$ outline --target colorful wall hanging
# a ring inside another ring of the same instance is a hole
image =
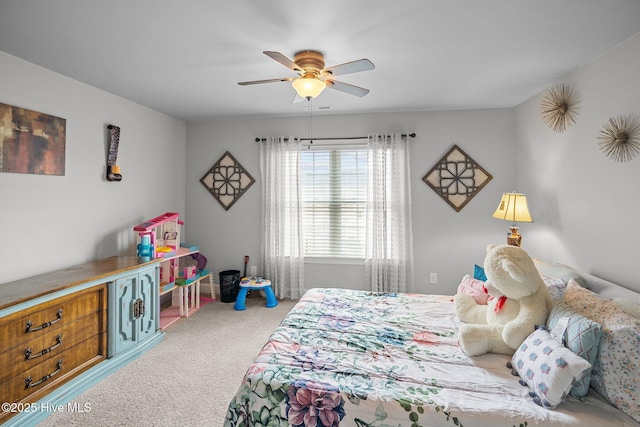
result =
[[[52,175],[65,176],[66,119],[22,108],[0,103],[0,172]]]
[[[255,181],[253,178],[228,151],[204,174],[200,181],[220,204],[227,210],[238,200]]]
[[[491,175],[461,149],[455,144],[432,168],[422,179],[428,185],[458,213],[483,188],[492,179]]]

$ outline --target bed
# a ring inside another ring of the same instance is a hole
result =
[[[531,390],[506,365],[512,358],[506,355],[490,354],[469,358],[459,348],[456,337],[457,321],[451,296],[379,293],[341,289],[311,289],[303,296],[273,333],[247,372],[227,411],[225,426],[336,426],[379,427],[402,426],[610,426],[640,426],[638,404],[638,352],[640,323],[630,307],[622,309],[624,321],[633,323],[626,336],[637,341],[625,343],[632,348],[621,366],[611,368],[604,359],[593,362],[592,382],[600,392],[589,386],[587,397],[575,398],[568,393],[554,410],[537,404],[530,394]],[[537,263],[546,283],[554,288],[555,301],[563,301],[571,295],[583,303],[582,289],[590,288],[607,301],[617,298],[640,303],[639,294],[560,264]],[[596,311],[605,304],[595,295]],[[608,376],[629,377],[620,382],[621,378],[602,378]],[[603,343],[608,333],[603,329]],[[607,337],[614,344],[617,338]]]

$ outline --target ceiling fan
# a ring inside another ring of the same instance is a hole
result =
[[[276,82],[291,82],[298,95],[309,100],[318,96],[327,87],[360,97],[365,96],[370,90],[335,80],[333,76],[359,72],[374,69],[374,64],[366,58],[325,68],[324,54],[311,50],[305,50],[296,53],[293,61],[281,53],[273,51],[264,51],[263,53],[297,73],[300,77],[287,77],[263,80],[239,82],[240,86]]]

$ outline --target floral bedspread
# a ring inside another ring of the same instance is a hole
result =
[[[455,316],[451,297],[419,294],[383,294],[342,289],[312,289],[300,300],[275,331],[247,372],[244,380],[228,408],[225,426],[354,426],[358,427],[475,426],[523,426],[544,425],[589,426],[609,425],[620,416],[620,426],[631,423],[599,398],[589,397],[586,402],[566,402],[553,411],[535,405],[528,396],[528,389],[520,385],[505,366],[509,356],[493,354],[472,358],[466,356],[457,345]]]

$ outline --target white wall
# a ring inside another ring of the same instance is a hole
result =
[[[491,217],[502,193],[514,190],[515,168],[513,163],[515,134],[513,109],[472,111],[403,113],[332,116],[315,113],[313,119],[313,137],[363,136],[370,133],[401,132],[416,132],[417,136],[412,142],[411,173],[416,292],[450,294],[455,292],[463,274],[471,272],[474,263],[482,263],[486,245],[490,243],[504,243],[508,224]],[[283,135],[308,136],[308,117],[275,119],[234,119],[188,124],[187,129],[186,232],[187,240],[199,246],[209,261],[208,267],[217,275],[219,271],[229,269],[243,270],[243,256],[250,255],[252,265],[260,266],[260,209],[261,183],[258,146],[254,141],[256,137]],[[420,179],[456,143],[495,178],[458,214]],[[256,180],[255,184],[226,212],[199,181],[206,171],[228,150]],[[308,264],[304,267],[306,288],[336,286],[363,289],[364,274],[362,265],[338,265]],[[438,285],[428,285],[429,272],[438,273]]]
[[[107,256],[135,254],[135,236],[133,226],[167,211],[185,212],[185,181],[186,127],[185,123],[105,92],[78,82],[4,53],[0,51],[0,102],[61,117],[66,119],[66,172],[64,176],[0,173],[0,223],[2,227],[0,250],[0,284]],[[105,176],[107,129],[108,123],[121,127],[120,149],[118,159],[123,176],[122,182],[107,182]]]
[[[516,107],[518,181],[520,190],[526,192],[534,212],[535,223],[528,227],[525,243],[543,258],[565,262],[640,292],[638,265],[640,234],[638,223],[640,207],[640,155],[627,163],[618,163],[604,156],[597,143],[598,134],[602,126],[610,117],[622,114],[640,119],[640,33],[636,35],[591,63],[565,77],[562,81],[573,86],[581,98],[580,112],[576,124],[563,134],[557,134],[545,127],[538,112],[543,93]]]

